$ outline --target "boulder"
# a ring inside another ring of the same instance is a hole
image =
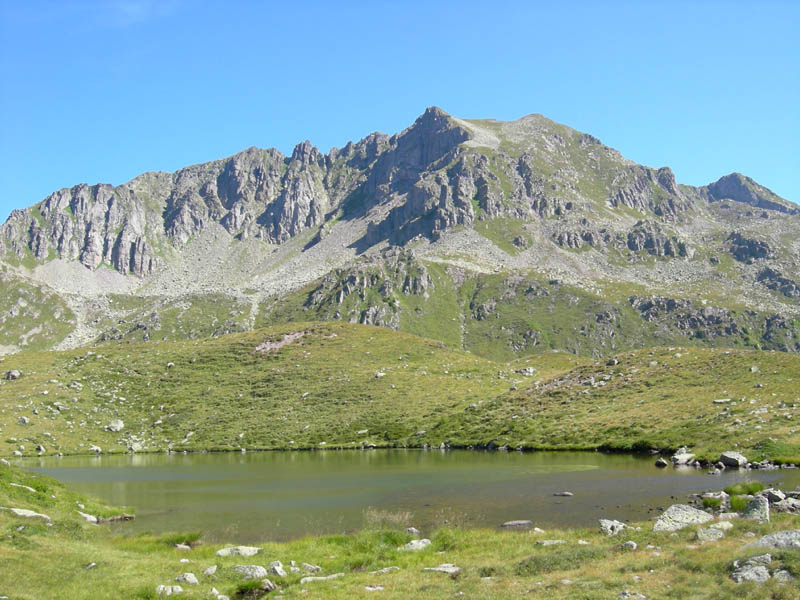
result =
[[[398,550],[403,551],[419,551],[424,549],[430,545],[431,543],[430,539],[422,538],[424,539],[419,539],[413,540],[408,543],[404,545],[399,547]]]
[[[157,595],[162,596],[170,596],[174,595],[181,594],[183,591],[182,587],[177,585],[172,585],[168,586],[162,585],[156,586],[156,591]]]
[[[203,572],[204,575],[211,576],[215,574],[217,570],[217,565],[214,565],[207,567]]]
[[[691,525],[702,524],[714,519],[711,515],[688,505],[677,504],[669,507],[657,520],[652,531],[676,531]]]
[[[684,449],[681,449],[675,454],[670,459],[675,466],[685,465],[691,462],[695,458],[695,454],[689,452]]]
[[[121,431],[124,427],[124,422],[120,419],[114,419],[107,425],[106,425],[105,429],[112,432],[117,432]]]
[[[268,574],[266,569],[262,566],[256,565],[238,565],[233,567],[234,570],[241,574],[247,579],[258,579],[265,578]]]
[[[322,569],[319,566],[303,562],[304,563],[301,563],[302,568],[308,573],[316,573],[321,572]]]
[[[20,371],[15,369],[13,369],[6,372],[5,377],[6,380],[15,380],[19,379],[22,375]]]
[[[773,579],[780,583],[788,583],[794,580],[794,577],[789,570],[781,569],[777,570],[773,573]]]
[[[621,549],[626,550],[635,551],[638,547],[637,543],[631,540],[624,542]]]
[[[733,451],[726,451],[721,454],[719,460],[725,467],[743,468],[747,466],[748,460],[741,453]]]
[[[766,535],[749,545],[752,546],[763,547],[778,550],[783,549],[800,550],[800,528],[793,530],[785,530]]]
[[[776,503],[784,500],[787,496],[780,490],[778,490],[771,488],[764,490],[758,494],[767,498],[770,503]]]
[[[765,583],[770,577],[769,570],[764,566],[756,565],[754,566],[743,566],[737,569],[732,573],[731,578],[738,584],[746,581],[750,581],[761,584]]]
[[[793,498],[787,498],[783,500],[775,503],[770,508],[776,512],[783,513],[793,513],[795,514],[800,513],[800,500]]]
[[[665,459],[663,457],[659,457],[655,462],[655,466],[659,468],[665,468],[669,466],[669,462]]]
[[[175,578],[175,582],[184,583],[192,585],[198,585],[199,583],[198,578],[192,573],[188,572],[182,574]]]
[[[606,519],[601,519],[599,520],[601,531],[606,534],[610,536],[614,536],[624,529],[628,527],[626,524],[619,521]]]
[[[769,501],[764,496],[755,496],[748,501],[742,515],[744,519],[756,520],[763,522],[769,522]]]
[[[234,547],[230,547],[221,549],[216,552],[216,556],[225,557],[236,556],[249,557],[253,556],[260,552],[262,548],[243,546],[238,546]]]

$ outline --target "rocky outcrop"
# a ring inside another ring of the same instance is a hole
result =
[[[711,201],[731,200],[750,205],[754,207],[776,211],[788,214],[800,214],[800,209],[782,199],[768,189],[760,185],[750,178],[737,173],[732,173],[721,178],[706,187]]]
[[[739,336],[743,331],[731,312],[727,309],[709,306],[696,307],[692,301],[687,299],[652,296],[648,297],[632,296],[629,299],[631,306],[639,312],[642,318],[649,322],[658,323],[664,323],[684,333],[704,338],[710,338],[726,336]]]
[[[749,264],[756,260],[763,259],[770,259],[774,257],[774,251],[766,241],[747,238],[739,233],[735,232],[730,234],[727,240],[730,244],[730,254],[737,260]]]
[[[665,234],[659,224],[653,221],[640,221],[627,233],[627,247],[632,251],[646,250],[648,254],[661,257],[667,256],[672,257],[686,257],[694,254],[686,243],[674,236],[669,236]]]
[[[769,289],[774,290],[779,292],[788,298],[800,298],[800,285],[796,282],[784,276],[779,272],[771,268],[765,268],[758,275],[757,280]]]

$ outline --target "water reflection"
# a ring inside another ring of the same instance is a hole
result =
[[[741,479],[754,478],[766,481],[784,480],[792,488],[800,483],[800,475],[795,471],[737,473],[733,470],[715,478],[695,470],[655,469],[651,458],[586,452],[500,453],[496,452],[392,450],[388,451],[341,451],[183,454],[155,454],[25,459],[20,464],[70,483],[74,487],[114,504],[134,507],[138,519],[118,526],[129,531],[204,530],[208,539],[230,539],[233,534],[241,542],[295,537],[309,534],[351,531],[363,525],[363,513],[368,507],[392,511],[411,511],[416,527],[431,527],[446,518],[471,526],[494,526],[511,519],[532,519],[539,526],[592,525],[601,517],[644,519],[652,516],[651,508],[675,502],[669,496],[684,500],[688,492],[721,488]],[[572,498],[555,497],[555,493],[567,490],[575,493]]]

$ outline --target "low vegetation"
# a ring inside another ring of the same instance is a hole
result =
[[[740,450],[750,459],[800,463],[799,389],[800,357],[791,354],[702,348],[639,350],[592,362],[554,351],[510,362],[492,362],[438,342],[382,328],[338,323],[298,323],[206,340],[110,345],[88,350],[17,354],[2,361],[0,371],[20,370],[20,379],[0,381],[0,454],[37,454],[146,451],[392,447],[473,446],[533,449],[603,449],[621,451],[667,450],[686,445],[700,458],[716,459],[723,450]],[[113,431],[114,420],[123,421],[121,431]]]

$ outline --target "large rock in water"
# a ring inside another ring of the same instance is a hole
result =
[[[764,536],[755,542],[749,546],[756,546],[779,550],[783,549],[800,550],[800,528],[793,530],[787,530],[781,531]]]
[[[652,531],[675,531],[692,525],[705,523],[713,519],[712,515],[687,505],[677,504],[669,507],[657,520]]]
[[[741,453],[732,451],[722,452],[719,462],[721,462],[727,467],[743,468],[747,466],[748,462],[747,458],[742,455]]]

